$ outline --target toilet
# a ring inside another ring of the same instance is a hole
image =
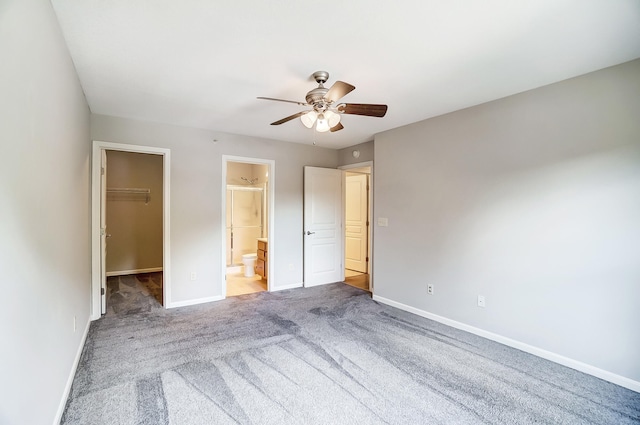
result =
[[[257,259],[257,255],[256,253],[252,253],[250,254],[246,254],[242,255],[242,261],[244,265],[244,276],[247,277],[253,277],[255,274],[255,264]]]

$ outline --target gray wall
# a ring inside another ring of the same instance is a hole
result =
[[[106,260],[106,271],[111,275],[121,274],[134,271],[163,268],[163,155],[158,155],[116,151],[107,151],[107,188],[135,188],[150,189],[150,195],[121,193],[107,192],[106,218],[107,232],[111,236],[107,239]]]
[[[2,0],[0,7],[0,143],[0,263],[3,303],[0,313],[0,331],[2,348],[0,352],[0,424],[52,424],[59,410],[76,355],[89,319],[90,260],[89,255],[89,156],[90,152],[89,111],[50,2],[45,0]],[[74,316],[78,327],[74,332]]]
[[[270,253],[274,255],[274,279],[270,284],[275,289],[301,284],[303,280],[302,230],[303,210],[303,166],[308,165],[336,168],[338,161],[337,151],[315,146],[291,143],[213,132],[209,131],[98,115],[91,116],[91,137],[96,140],[171,149],[171,303],[185,302],[222,295],[221,245],[225,237],[222,221],[221,201],[224,178],[222,174],[222,155],[226,155],[275,160],[275,204],[274,208],[275,234],[270,236]],[[190,271],[196,271],[198,278],[195,282],[189,280]]]
[[[389,217],[389,227],[375,227],[374,268],[376,295],[537,347],[636,381],[640,381],[640,331],[640,81],[640,59],[636,61],[379,134],[375,140],[375,217]],[[486,296],[486,308],[476,307],[478,294]],[[435,295],[427,296],[427,283],[435,284]]]
[[[338,150],[339,166],[354,164],[369,161],[374,161],[374,142],[370,141]],[[353,151],[357,149],[360,153],[360,157],[356,158],[353,157]]]

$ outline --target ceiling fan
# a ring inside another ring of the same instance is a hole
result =
[[[312,106],[311,110],[302,111],[271,123],[271,125],[279,125],[299,117],[304,125],[308,128],[315,126],[316,131],[321,132],[329,131],[334,132],[344,128],[341,122],[341,114],[348,114],[377,117],[384,117],[387,110],[387,105],[375,104],[336,103],[344,96],[354,90],[355,86],[338,80],[329,88],[325,88],[323,84],[329,79],[329,73],[325,71],[318,71],[312,74],[319,86],[306,94],[306,103],[266,97],[257,97],[259,99],[293,103],[303,106]]]

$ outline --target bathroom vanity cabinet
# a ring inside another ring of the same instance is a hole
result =
[[[256,273],[262,277],[263,279],[267,279],[268,269],[267,271],[268,265],[268,242],[264,239],[259,239],[258,242],[257,258],[256,267]]]

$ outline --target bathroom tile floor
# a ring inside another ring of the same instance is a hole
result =
[[[229,274],[226,275],[227,279],[227,291],[226,295],[227,297],[247,294],[266,291],[267,289],[267,282],[258,275],[254,275],[253,277],[244,277],[244,273],[237,273]]]

